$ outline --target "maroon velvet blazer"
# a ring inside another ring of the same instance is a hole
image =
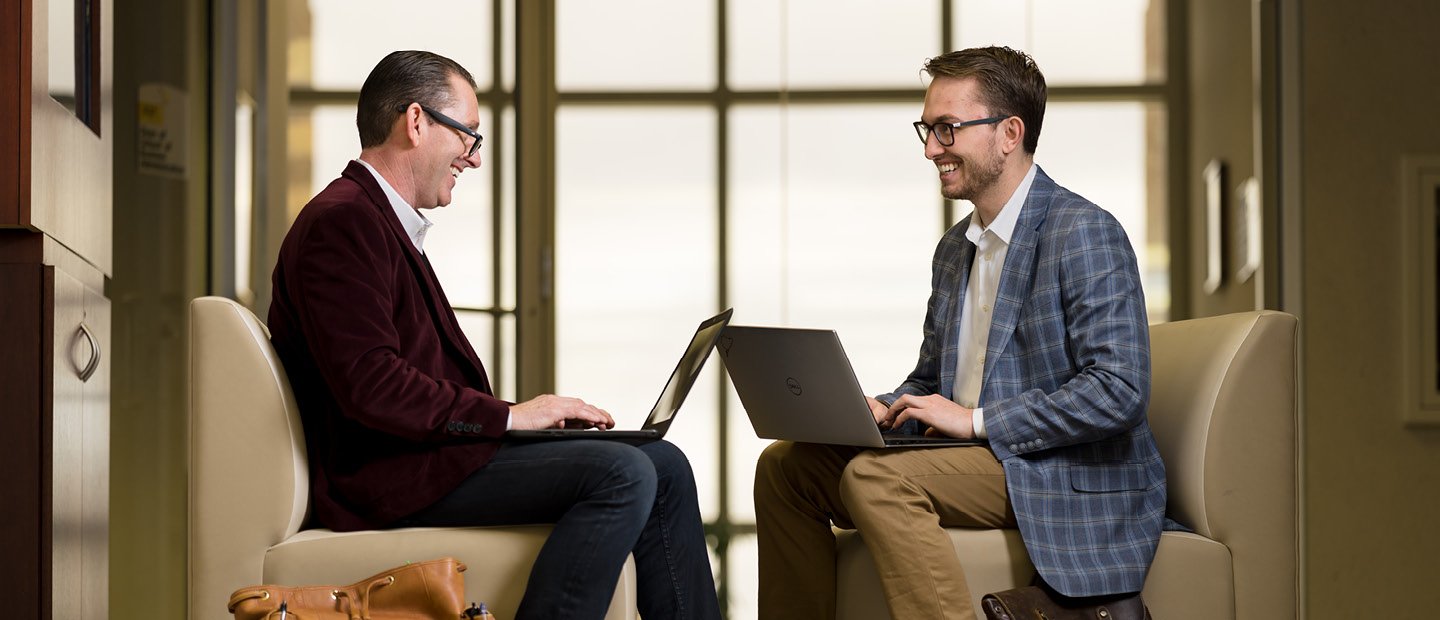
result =
[[[484,368],[459,327],[451,307],[426,258],[414,248],[378,183],[364,166],[352,161],[341,175],[304,207],[284,240],[273,276],[273,297],[268,320],[273,343],[285,367],[299,405],[309,451],[312,515],[320,524],[338,531],[381,528],[432,504],[491,459],[505,430],[510,403],[495,398]]]

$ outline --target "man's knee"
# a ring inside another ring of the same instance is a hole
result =
[[[662,440],[640,445],[640,450],[650,459],[661,485],[671,492],[688,492],[694,495],[695,483],[692,467],[684,452],[672,443]]]
[[[609,465],[597,491],[601,495],[609,495],[619,500],[647,508],[654,502],[657,486],[657,477],[656,466],[646,454],[633,446],[617,442],[602,441],[596,451],[603,453],[603,460]]]
[[[788,487],[801,476],[809,456],[806,447],[811,445],[782,441],[777,441],[772,443],[763,450],[757,462],[754,489],[757,498],[775,493],[780,489]]]
[[[883,451],[870,451],[859,454],[849,462],[841,474],[839,488],[841,497],[845,504],[862,510],[867,506],[873,506],[876,498],[885,495],[903,494],[909,489],[899,472],[885,462],[884,458],[887,453]]]
[[[814,495],[825,492],[816,490],[833,489],[844,460],[848,458],[847,448],[820,444],[778,441],[768,446],[759,457],[756,469],[754,491],[757,502],[773,499],[794,498],[797,494]]]

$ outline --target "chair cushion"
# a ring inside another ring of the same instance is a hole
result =
[[[514,526],[510,527],[438,528],[416,528],[338,533],[322,529],[303,531],[268,549],[264,561],[264,582],[291,585],[346,584],[407,562],[453,555],[468,566],[464,574],[467,601],[484,602],[500,618],[513,618],[523,595],[531,567],[550,530],[551,526]],[[633,557],[625,565],[607,619],[633,618],[635,587]]]
[[[1143,595],[1153,615],[1168,620],[1233,620],[1235,616],[1234,576],[1231,551],[1223,544],[1192,533],[1166,531],[1162,535],[1156,557],[1147,576]]]

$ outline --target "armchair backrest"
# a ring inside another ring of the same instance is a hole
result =
[[[199,297],[190,303],[190,487],[189,544],[190,614],[192,618],[215,617],[235,588],[260,583],[265,550],[296,533],[304,520],[308,503],[308,467],[301,421],[286,373],[270,342],[268,329],[245,306],[221,297]]]
[[[1233,558],[1237,618],[1294,618],[1298,599],[1296,342],[1297,320],[1293,315],[1260,310],[1151,326],[1152,380],[1149,421],[1167,469],[1169,515],[1199,534],[1227,545]]]

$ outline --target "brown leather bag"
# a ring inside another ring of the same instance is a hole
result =
[[[464,584],[462,574],[467,567],[454,558],[446,558],[406,564],[377,574],[347,586],[290,586],[264,585],[241,588],[230,596],[228,608],[237,620],[278,620],[281,616],[281,604],[285,605],[285,620],[380,620],[422,618],[439,618],[454,619],[463,617]]]
[[[985,595],[982,599],[981,606],[987,620],[1153,620],[1139,594],[1098,604],[1091,602],[1058,602],[1039,586],[1028,586]]]

